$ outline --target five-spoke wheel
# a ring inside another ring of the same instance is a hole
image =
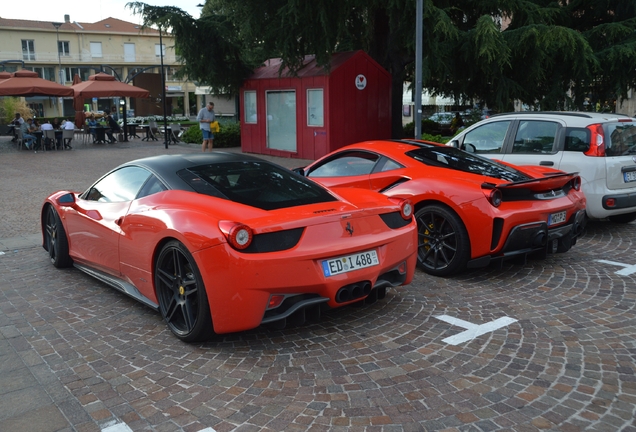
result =
[[[202,278],[193,258],[184,245],[177,241],[170,241],[162,249],[158,256],[155,266],[155,284],[159,301],[160,311],[170,330],[180,339],[186,342],[193,342],[207,339],[212,333],[212,324],[207,296]]]
[[[53,206],[49,204],[44,217],[44,235],[45,247],[49,254],[50,259],[54,266],[58,268],[68,267],[72,264],[72,260],[69,255],[68,239],[67,239],[65,230],[57,212]]]
[[[461,270],[465,267],[470,255],[470,247],[468,234],[460,218],[451,210],[441,205],[434,204],[425,206],[418,210],[415,215],[418,227],[418,264],[427,273],[438,276],[446,276]]]

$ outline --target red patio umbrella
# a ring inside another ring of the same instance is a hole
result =
[[[147,90],[118,81],[115,77],[104,73],[99,73],[89,77],[88,81],[81,82],[72,86],[75,97],[89,98],[98,97],[125,97],[146,98],[150,96]]]
[[[40,78],[36,72],[25,70],[21,70],[10,74],[5,80],[0,77],[0,96],[19,96],[23,97],[32,96],[46,96],[69,97],[73,97],[74,93],[73,89],[44,79]],[[4,72],[2,76],[6,76]]]
[[[81,82],[72,86],[75,98],[80,98],[82,101],[84,98],[105,97],[123,97],[148,98],[151,94],[145,89],[117,81],[115,77],[102,72],[89,77],[88,81]],[[124,131],[125,139],[127,142],[126,111],[124,109],[123,121],[124,119]]]

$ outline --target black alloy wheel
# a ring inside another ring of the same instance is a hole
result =
[[[203,281],[194,259],[185,246],[177,241],[170,241],[162,248],[155,265],[155,281],[160,311],[170,330],[182,341],[191,342],[206,340],[213,332],[208,300]]]
[[[447,276],[464,269],[470,255],[470,247],[468,234],[460,218],[451,210],[442,205],[432,204],[421,208],[416,212],[415,216],[418,227],[418,265],[427,273],[437,276]]]
[[[51,262],[57,268],[65,268],[72,265],[72,259],[70,258],[69,251],[68,241],[64,227],[58,214],[53,206],[49,205],[45,213],[44,230],[46,250],[48,251]]]

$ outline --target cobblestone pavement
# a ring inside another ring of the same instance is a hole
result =
[[[412,285],[389,290],[386,298],[370,306],[344,308],[327,313],[319,323],[280,330],[265,328],[220,337],[201,345],[182,344],[168,331],[159,314],[74,269],[54,270],[45,251],[37,245],[37,219],[25,213],[61,184],[82,189],[95,177],[117,164],[152,151],[142,143],[117,148],[77,150],[64,154],[0,153],[2,215],[14,228],[2,227],[2,234],[23,236],[23,242],[4,248],[0,263],[0,431],[391,431],[635,431],[636,399],[636,285],[635,224],[591,223],[577,245],[568,253],[549,256],[546,260],[504,264],[503,268],[490,267],[443,279],[417,272]],[[447,338],[463,333],[469,327],[468,340],[455,344]],[[167,152],[197,151],[198,147],[178,146]],[[71,158],[90,159],[89,166],[77,167]],[[509,316],[508,325],[487,324]],[[21,174],[25,171],[36,176],[31,182]],[[282,161],[295,167],[299,161]]]

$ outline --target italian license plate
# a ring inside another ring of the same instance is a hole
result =
[[[627,182],[632,182],[636,181],[636,171],[629,171],[623,173],[624,175],[624,181]]]
[[[548,220],[548,226],[549,226],[561,223],[566,221],[566,211],[561,211],[561,212],[550,214]]]
[[[323,261],[322,264],[324,275],[327,277],[352,271],[363,268],[379,265],[379,260],[377,256],[377,252],[374,250],[364,252],[345,256]]]

